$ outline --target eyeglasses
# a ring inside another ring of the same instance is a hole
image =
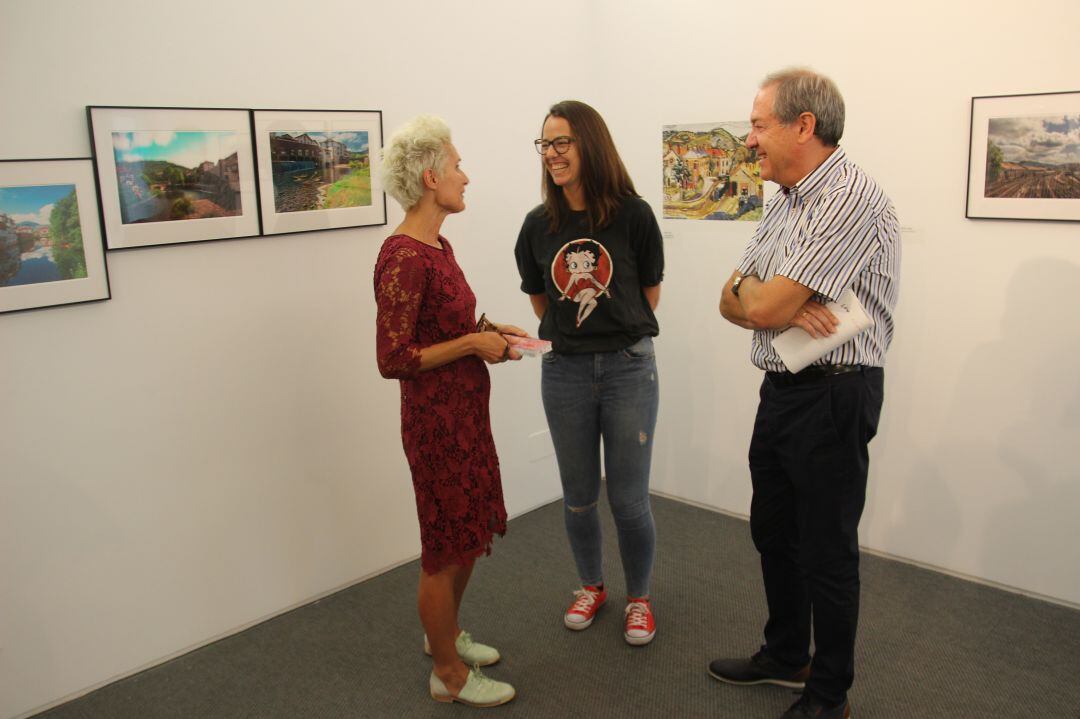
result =
[[[556,153],[561,155],[566,153],[575,139],[568,136],[559,136],[552,140],[538,139],[534,141],[534,146],[539,154],[544,155],[547,151],[549,147],[554,147]]]
[[[497,332],[498,330],[497,325],[486,318],[486,313],[482,313],[476,327],[476,332],[487,332],[492,331]]]

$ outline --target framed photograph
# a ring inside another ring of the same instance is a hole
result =
[[[966,218],[979,218],[1066,221],[1080,221],[1080,91],[1019,95],[974,97],[972,101]]]
[[[89,106],[87,110],[95,167],[99,184],[103,226],[108,250],[256,236],[260,233],[257,192],[252,149],[249,111],[237,109],[203,109]]]
[[[386,224],[386,200],[379,181],[380,150],[382,145],[382,114],[377,111],[290,110],[254,110],[252,124],[255,141],[264,235]]]
[[[0,160],[0,313],[109,299],[110,293],[95,190],[93,166],[89,158],[18,160]]]

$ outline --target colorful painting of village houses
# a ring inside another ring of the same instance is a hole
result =
[[[270,144],[275,210],[280,213],[358,207],[372,205],[368,131],[340,132],[270,132]]]
[[[116,132],[112,134],[122,224],[186,220],[235,216],[242,214],[236,132]]]
[[[5,287],[83,278],[88,277],[76,193],[74,185],[31,186],[0,187],[0,287]]]
[[[749,122],[717,122],[713,123],[669,125],[663,127],[663,163],[664,219],[739,220],[756,221],[761,219],[763,199],[763,185],[755,152],[746,147],[745,141],[750,129]]]

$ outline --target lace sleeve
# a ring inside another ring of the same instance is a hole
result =
[[[416,323],[428,280],[427,270],[422,259],[413,248],[398,247],[379,260],[375,273],[376,325],[376,349],[379,371],[383,377],[397,379],[408,379],[418,374],[421,360],[420,347],[416,340]]]

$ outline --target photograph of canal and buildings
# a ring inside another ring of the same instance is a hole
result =
[[[275,211],[281,213],[370,206],[372,201],[368,131],[339,131],[335,132],[270,132]]]
[[[756,153],[745,145],[750,129],[749,121],[735,121],[697,124],[667,125],[663,127],[662,144],[663,165],[664,219],[726,220],[758,221],[761,217],[764,194]]]
[[[83,278],[87,277],[87,272],[75,185],[66,184],[57,185],[0,187],[0,287],[8,287]]]
[[[236,216],[242,214],[236,133],[229,131],[205,132],[113,132],[112,137],[122,224],[130,224]]]

